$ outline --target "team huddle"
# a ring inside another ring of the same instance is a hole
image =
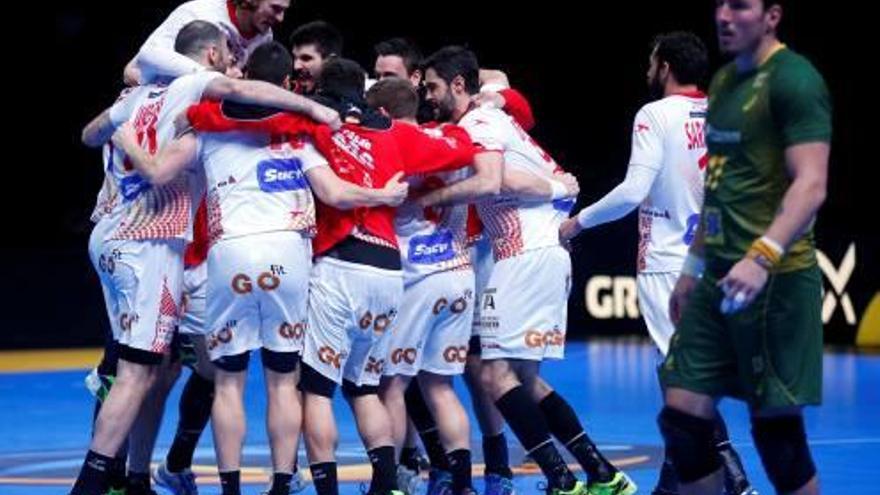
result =
[[[540,376],[544,359],[564,359],[571,261],[566,245],[580,232],[639,210],[638,303],[663,361],[660,372],[666,406],[657,418],[667,450],[655,493],[754,493],[715,406],[721,396],[741,397],[752,406],[755,441],[771,481],[780,493],[819,493],[799,406],[818,402],[821,385],[821,325],[818,315],[819,288],[810,226],[823,196],[830,136],[830,103],[822,78],[809,63],[774,38],[782,7],[771,0],[721,0],[715,12],[722,50],[736,59],[714,77],[707,96],[700,88],[708,73],[708,52],[700,39],[686,31],[658,35],[651,44],[647,81],[654,98],[635,116],[631,156],[625,180],[604,197],[569,218],[579,192],[578,181],[528,134],[535,122],[529,103],[499,71],[481,69],[476,53],[460,46],[446,46],[424,58],[410,41],[395,37],[376,45],[372,80],[358,63],[343,57],[343,35],[323,20],[300,25],[286,46],[274,40],[272,30],[282,22],[290,0],[192,0],[179,6],[150,36],[123,72],[128,89],[83,129],[83,143],[102,148],[105,177],[94,212],[89,253],[101,281],[113,337],[87,383],[97,396],[92,442],[71,494],[150,494],[151,481],[175,494],[198,494],[192,466],[195,449],[209,420],[223,495],[240,494],[245,423],[244,390],[251,351],[259,349],[266,387],[266,422],[273,476],[264,494],[287,495],[309,487],[296,462],[300,437],[304,441],[313,488],[320,495],[339,494],[333,403],[337,387],[351,409],[373,473],[367,494],[415,494],[428,464],[428,495],[473,494],[470,420],[452,384],[455,376],[465,377],[482,437],[486,494],[514,494],[505,423],[544,476],[548,494],[634,494],[637,485],[600,452],[567,400]],[[151,470],[150,461],[167,396],[183,364],[192,369],[182,392],[175,438],[164,461]],[[587,476],[580,480],[556,447],[567,450]]]

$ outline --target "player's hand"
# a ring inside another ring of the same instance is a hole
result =
[[[388,180],[382,190],[386,195],[386,199],[385,203],[390,206],[398,206],[406,200],[408,193],[409,184],[403,180],[404,172],[398,172]]]
[[[572,239],[581,233],[583,229],[578,221],[577,216],[566,219],[559,228],[559,236],[560,242],[563,246],[567,246]]]
[[[744,258],[733,266],[726,276],[719,281],[717,285],[721,288],[725,295],[721,309],[722,313],[728,314],[737,312],[749,306],[755,299],[766,283],[768,278],[768,271],[751,258]]]
[[[137,146],[137,134],[133,126],[130,122],[124,122],[113,134],[112,139],[113,145],[122,150],[128,149],[129,146]]]
[[[693,276],[685,274],[681,274],[678,279],[674,287],[669,303],[669,310],[670,318],[674,324],[678,324],[680,320],[683,311],[689,299],[691,294],[700,280]]]
[[[123,75],[123,80],[125,85],[131,87],[135,87],[141,85],[142,74],[139,68],[136,63],[132,62],[127,65],[124,70]]]
[[[471,99],[474,104],[478,106],[481,106],[489,104],[498,109],[503,109],[506,104],[506,100],[500,93],[489,91],[485,91],[472,96]]]
[[[564,184],[569,193],[567,197],[577,197],[580,191],[578,182],[576,177],[569,173],[563,173],[561,174],[555,174],[554,179]]]
[[[225,75],[230,78],[235,79],[243,79],[243,74],[242,70],[238,67],[234,65],[229,65],[226,70]]]
[[[479,69],[478,75],[480,86],[483,86],[489,84],[495,84],[503,86],[505,88],[509,88],[510,86],[509,80],[505,72],[499,70],[485,69]]]
[[[308,109],[308,115],[317,122],[328,125],[334,131],[339,130],[342,126],[342,121],[338,112],[328,107],[312,102]]]

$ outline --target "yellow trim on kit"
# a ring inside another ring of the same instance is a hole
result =
[[[858,347],[870,347],[875,346],[880,347],[880,291],[873,297],[863,315],[857,332],[856,343]]]
[[[97,365],[101,358],[103,352],[102,348],[89,348],[85,349],[66,349],[30,350],[0,351],[0,372],[24,372],[81,369],[89,369]]]

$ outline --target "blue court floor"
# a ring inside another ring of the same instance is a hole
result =
[[[565,361],[547,363],[542,371],[547,380],[572,403],[590,434],[612,460],[623,466],[640,487],[639,493],[650,493],[657,475],[662,442],[653,420],[661,405],[654,369],[656,362],[655,350],[642,340],[569,342]],[[82,383],[87,370],[16,373],[0,373],[0,495],[22,495],[63,494],[74,477],[88,444],[93,401]],[[880,355],[826,351],[824,365],[824,406],[807,410],[807,426],[824,494],[880,494]],[[252,361],[246,404],[249,421],[245,450],[246,482],[243,493],[259,494],[267,478],[268,452],[264,421],[265,403],[259,360]],[[750,439],[746,408],[740,403],[726,401],[721,408],[728,422],[732,440],[742,456],[754,484],[763,495],[772,493]],[[339,463],[353,465],[366,463],[350,412],[340,398],[336,411],[340,429]],[[196,455],[202,495],[218,494],[210,432],[206,432]],[[172,391],[154,459],[161,460],[172,439],[177,417],[176,406],[183,380]],[[515,481],[520,495],[539,493],[537,474],[520,474]],[[479,431],[474,420],[472,430],[476,465],[481,462]],[[519,464],[523,455],[508,432],[512,464]],[[345,482],[340,489],[345,495],[360,493],[360,481]],[[363,477],[368,470],[351,466],[351,478]],[[463,384],[456,383],[464,399],[470,406]],[[482,491],[482,478],[475,478],[476,489]]]

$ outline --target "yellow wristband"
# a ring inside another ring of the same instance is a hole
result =
[[[780,252],[762,238],[761,238],[754,241],[746,255],[746,257],[750,258],[763,267],[768,270],[775,268],[780,263],[782,256]]]

